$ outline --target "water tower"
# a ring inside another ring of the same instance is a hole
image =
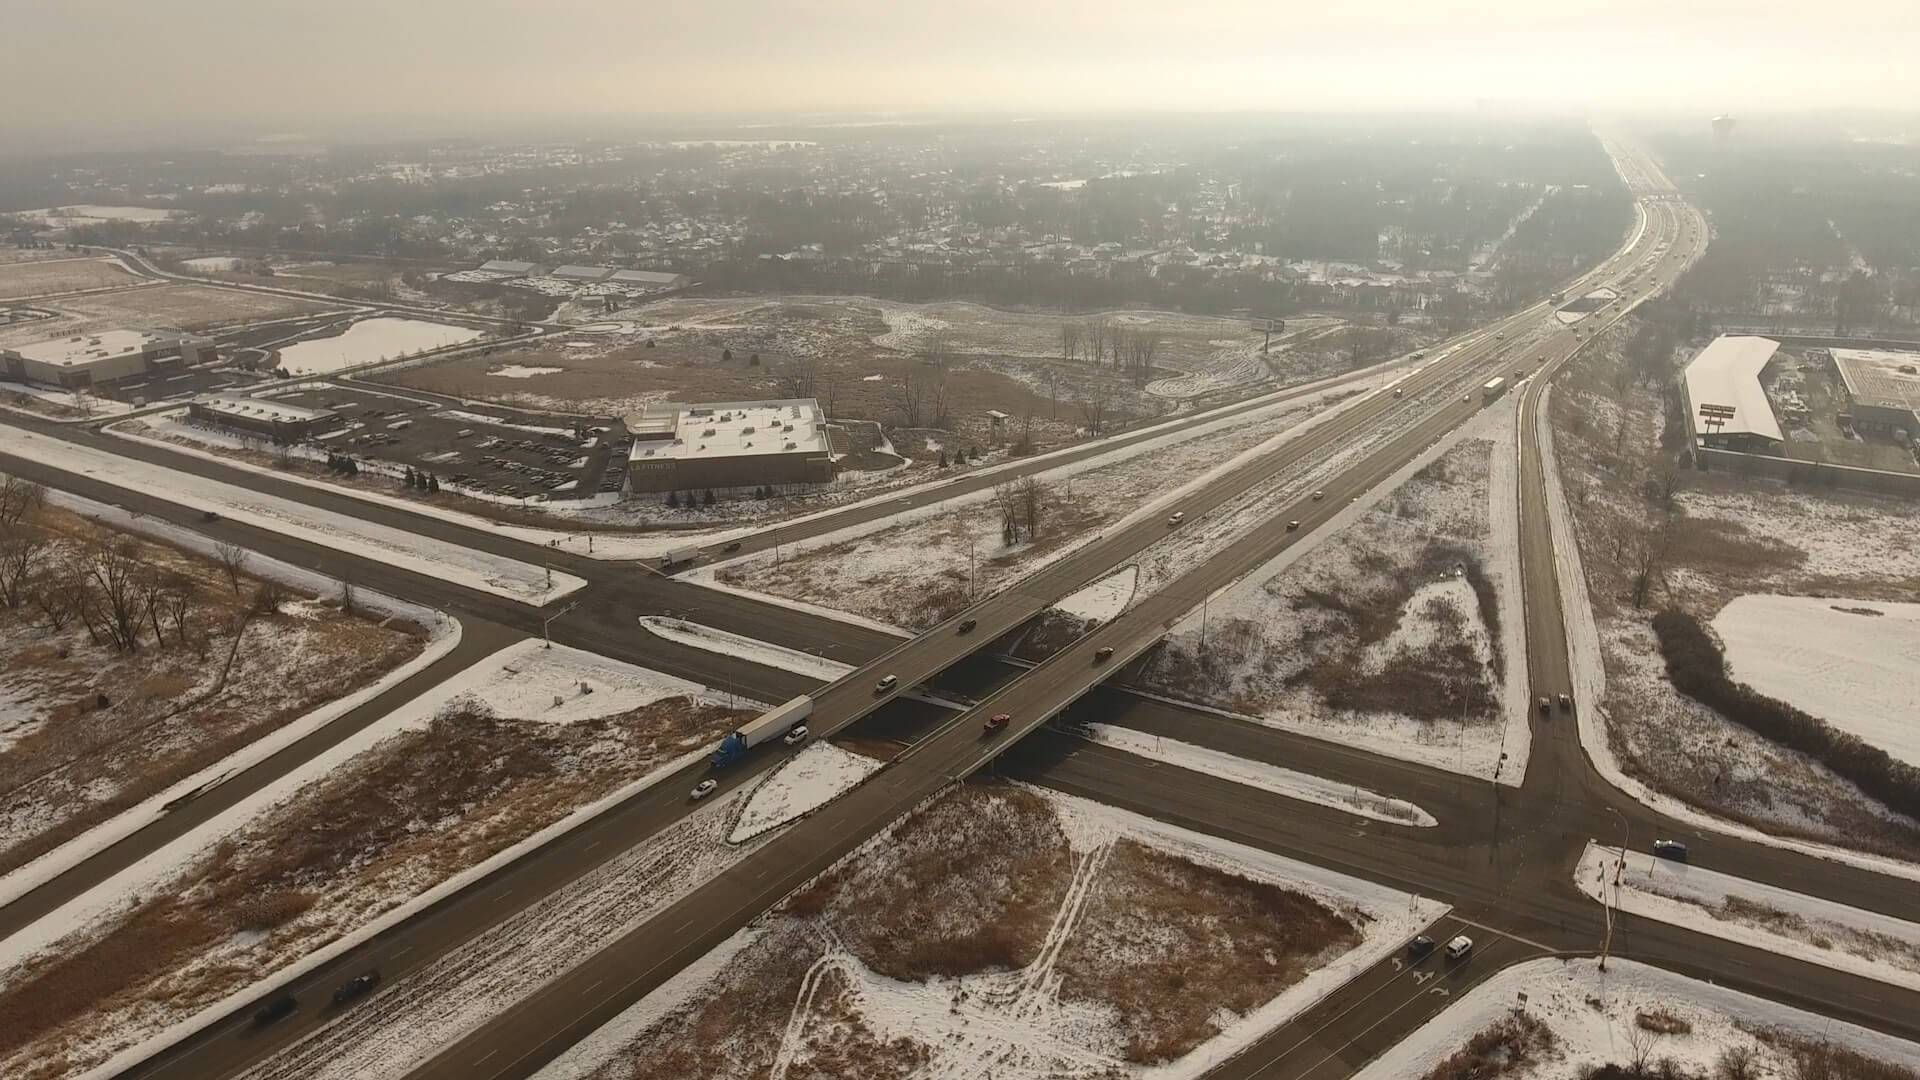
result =
[[[1713,118],[1711,122],[1714,142],[1719,145],[1723,145],[1729,141],[1732,135],[1736,121],[1731,115],[1722,114]]]

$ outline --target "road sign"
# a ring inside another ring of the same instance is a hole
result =
[[[1702,419],[1703,425],[1712,433],[1722,429],[1737,413],[1735,407],[1708,403],[1704,403],[1698,406],[1698,412]]]

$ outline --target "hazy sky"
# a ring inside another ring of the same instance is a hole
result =
[[[1738,109],[1850,106],[1910,108],[1920,101],[1920,0],[1657,0],[1482,0],[1180,0],[978,0],[961,3],[853,0],[0,0],[0,84],[13,130],[257,128],[297,131],[335,127],[340,118],[622,116],[669,112],[865,109],[1022,111],[1457,108],[1485,101],[1554,107]]]

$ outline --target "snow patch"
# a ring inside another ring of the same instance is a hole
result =
[[[827,741],[816,741],[769,773],[756,786],[727,840],[735,845],[761,835],[801,817],[845,794],[882,767],[885,762],[845,750]]]

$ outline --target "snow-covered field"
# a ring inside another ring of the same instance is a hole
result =
[[[1317,776],[1130,729],[1095,723],[1088,725],[1090,740],[1096,743],[1164,763],[1305,802],[1326,806],[1364,817],[1396,824],[1430,827],[1439,823],[1420,806],[1351,785],[1341,784]]]
[[[1732,676],[1766,694],[1788,702],[1883,749],[1910,764],[1920,767],[1920,604],[1849,601],[1815,597],[1748,595],[1735,598],[1716,615],[1711,625],[1723,643]]]
[[[1617,910],[1909,988],[1920,989],[1920,924],[1700,867],[1656,858],[1647,852],[1627,851],[1623,865],[1619,850],[1590,840],[1575,871],[1575,884],[1589,896]]]
[[[736,844],[758,837],[807,814],[851,790],[885,763],[824,741],[816,741],[776,768],[756,783],[727,839]]]
[[[1193,1077],[1270,1031],[1394,949],[1445,906],[1318,868],[1074,798],[1002,785],[971,785],[951,792],[862,847],[775,913],[760,919],[542,1070],[543,1079],[629,1076],[636,1067],[664,1076],[696,1069],[713,1077],[808,1074],[884,1078],[912,1075],[1008,1080],[1075,1075]],[[719,1044],[700,1035],[706,1023],[724,1023],[730,1036]],[[874,919],[874,911],[913,910],[913,919]],[[945,872],[939,891],[927,890],[929,872]]]
[[[1516,674],[1525,670],[1523,621],[1520,614],[1511,400],[1490,408],[1336,515],[1333,521],[1211,599],[1202,611],[1189,613],[1137,681],[1144,687],[1293,730],[1456,771],[1519,784],[1528,753],[1527,692]]]
[[[1522,1076],[1572,1080],[1587,1069],[1609,1064],[1632,1066],[1637,1043],[1646,1044],[1649,1063],[1669,1056],[1690,1075],[1711,1075],[1725,1052],[1754,1055],[1755,1076],[1794,1076],[1790,1048],[1756,1036],[1758,1030],[1799,1041],[1839,1044],[1875,1061],[1920,1069],[1920,1046],[1852,1025],[1629,960],[1612,959],[1603,973],[1594,960],[1541,958],[1510,967],[1490,977],[1356,1074],[1356,1080],[1410,1080],[1424,1076],[1478,1033],[1517,1010],[1549,1027],[1556,1041],[1551,1062]],[[1687,1030],[1661,1036],[1648,1031],[1638,1021],[1643,1014],[1662,1027],[1668,1018],[1682,1022]]]
[[[278,366],[292,374],[326,374],[382,360],[391,359],[474,340],[482,336],[482,331],[468,327],[407,318],[377,317],[356,322],[342,333],[328,337],[306,340],[282,347],[278,353]]]
[[[61,1053],[78,1068],[123,1066],[193,1032],[267,986],[293,979],[506,862],[599,814],[694,760],[740,718],[695,684],[586,653],[529,640],[510,646],[432,689],[0,944],[0,1070]],[[70,1002],[59,1017],[36,1011],[36,999]]]
[[[1844,608],[1920,600],[1920,546],[1911,542],[1920,513],[1908,502],[1839,492],[1813,492],[1763,481],[1676,469],[1670,512],[1661,497],[1665,464],[1658,447],[1663,418],[1659,397],[1641,380],[1616,378],[1625,363],[1615,342],[1604,341],[1551,390],[1541,415],[1552,424],[1548,498],[1557,536],[1578,541],[1556,545],[1578,697],[1597,706],[1578,710],[1581,740],[1601,772],[1628,792],[1697,825],[1905,876],[1920,877],[1920,824],[1894,814],[1819,763],[1777,745],[1681,695],[1668,679],[1650,623],[1654,611],[1676,605],[1707,621],[1743,596],[1815,595]],[[1784,697],[1824,694],[1827,706],[1838,705],[1842,684],[1812,687],[1773,684]],[[1651,566],[1642,605],[1633,603],[1638,567]]]
[[[209,511],[326,549],[344,551],[429,577],[539,607],[586,586],[583,579],[527,563],[332,512],[312,506],[0,423],[0,451],[55,467],[74,471],[123,489],[157,493],[196,510]]]
[[[746,797],[742,794],[707,804],[537,903],[524,908],[433,963],[384,988],[369,1001],[342,1013],[325,1027],[241,1074],[244,1080],[359,1080],[379,1076],[399,1076],[518,1003],[557,975],[581,963],[612,940],[642,927],[647,920],[752,853],[759,845],[727,843],[728,824]]]

